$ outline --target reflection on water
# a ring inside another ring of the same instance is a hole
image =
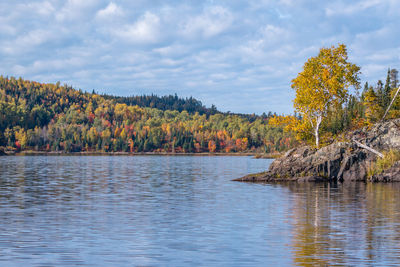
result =
[[[133,157],[119,156],[38,156],[34,157],[0,157],[0,266],[52,266],[56,265],[111,266],[153,265],[170,266],[195,265],[256,266],[275,265],[279,266],[352,265],[390,266],[400,263],[400,211],[399,206],[400,184],[280,184],[272,185],[239,183],[229,181],[245,174],[266,169],[271,161],[246,157],[137,156]]]
[[[293,231],[293,240],[292,245],[294,262],[301,266],[322,265],[362,265],[369,264],[373,266],[380,265],[384,266],[397,265],[400,261],[400,209],[399,195],[400,191],[400,184],[383,184],[347,183],[345,184],[322,184],[317,186],[312,184],[293,184],[287,185],[292,193],[293,211],[292,217]]]

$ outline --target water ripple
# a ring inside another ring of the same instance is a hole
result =
[[[246,157],[148,156],[40,156],[28,157],[2,157],[0,161],[0,266],[189,266],[195,265],[218,266],[255,266],[276,265],[280,266],[341,265],[393,266],[400,262],[400,203],[399,199],[400,185],[394,184],[284,184],[268,185],[231,182],[233,178],[266,169],[271,161]]]

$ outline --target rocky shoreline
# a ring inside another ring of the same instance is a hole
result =
[[[400,181],[400,161],[396,162],[390,167],[381,173],[370,176],[368,174],[368,168],[376,161],[378,156],[374,153],[364,148],[360,147],[360,143],[380,152],[392,150],[400,150],[400,119],[396,119],[389,121],[376,124],[370,129],[366,128],[360,129],[346,134],[344,138],[345,141],[335,142],[318,150],[308,146],[301,147],[290,150],[283,156],[273,161],[270,166],[268,171],[261,173],[248,175],[234,180],[244,182],[274,182],[291,181],[304,182],[308,181],[312,182],[333,181],[341,182],[346,181],[395,182]]]

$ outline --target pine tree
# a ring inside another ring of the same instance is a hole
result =
[[[388,106],[389,106],[391,99],[391,80],[390,75],[391,71],[392,70],[388,69],[386,81],[382,92],[382,106],[385,111]]]
[[[398,75],[398,71],[395,69],[391,69],[390,74],[390,78],[391,82],[390,87],[393,89],[397,88],[399,84]]]

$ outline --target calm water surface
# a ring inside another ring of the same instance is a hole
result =
[[[0,266],[191,266],[195,265],[212,266],[287,266],[338,265],[387,266],[400,264],[400,184],[292,184],[269,185],[232,182],[230,180],[246,174],[265,170],[271,161],[245,157],[149,156],[37,156],[33,157],[0,157]]]

